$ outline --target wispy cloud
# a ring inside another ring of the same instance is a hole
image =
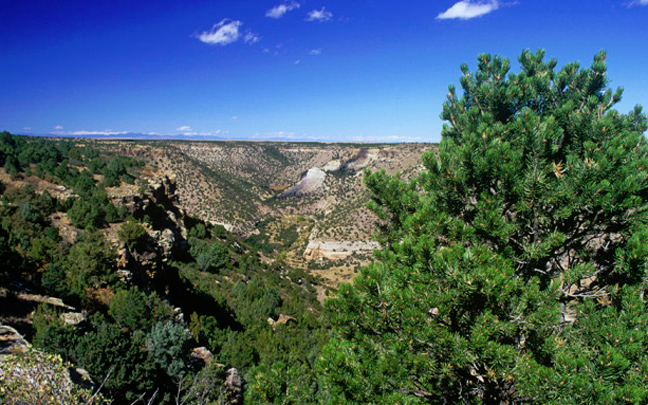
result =
[[[285,3],[274,7],[267,11],[265,15],[266,17],[278,19],[288,12],[299,8],[300,4],[296,2],[292,2],[290,3]]]
[[[238,41],[241,36],[241,32],[240,29],[243,24],[243,21],[224,19],[213,26],[211,30],[203,32],[196,37],[204,43],[225,46]],[[253,44],[260,40],[259,36],[247,30],[243,37],[244,43]]]
[[[487,2],[481,1],[463,0],[456,3],[451,7],[437,16],[436,19],[470,19],[482,16],[498,9],[499,8],[499,4],[497,0],[485,1]],[[644,2],[648,0],[640,0]]]
[[[208,132],[202,132],[196,131],[191,128],[191,126],[185,125],[175,129],[181,134],[179,135],[188,136],[215,136],[224,134],[226,131],[219,130]]]
[[[294,132],[278,131],[273,131],[271,132],[260,133],[258,132],[253,134],[249,139],[256,140],[291,140],[302,139],[303,137],[302,135],[298,135]]]
[[[77,136],[92,136],[101,135],[106,136],[123,135],[130,134],[133,132],[127,131],[116,131],[109,129],[102,130],[96,131],[83,130],[71,131],[61,131],[62,127],[58,126],[57,131],[51,132],[56,135]]]
[[[639,5],[640,6],[644,6],[648,5],[648,0],[633,0],[628,3],[629,8],[630,7]]]
[[[62,130],[63,128],[63,126],[59,125],[58,125],[53,128],[56,130]]]
[[[73,131],[69,133],[72,135],[82,136],[89,135],[125,135],[130,133],[132,132],[126,131],[119,131],[105,130],[103,131]]]
[[[227,131],[219,130],[208,132],[186,131],[181,133],[180,135],[189,137],[193,137],[197,136],[202,137],[212,137],[225,135],[229,132]]]
[[[319,48],[315,48],[317,49],[313,49],[308,53],[311,55],[320,55],[322,54],[322,50]]]
[[[411,136],[393,135],[351,135],[343,140],[346,142],[373,143],[418,143],[427,141],[422,137]]]
[[[244,36],[244,43],[252,45],[257,43],[260,41],[261,37],[258,35],[249,31],[248,30]]]
[[[324,8],[323,6],[321,10],[313,10],[309,12],[307,17],[304,21],[310,21],[325,22],[331,20],[333,15],[331,12],[325,10],[325,6]]]

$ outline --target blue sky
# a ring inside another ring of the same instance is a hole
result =
[[[410,141],[439,142],[442,123],[439,116],[449,83],[458,85],[460,63],[467,62],[473,70],[478,53],[502,54],[515,62],[522,49],[546,49],[547,56],[556,58],[560,65],[576,60],[588,67],[596,51],[606,49],[611,86],[626,88],[619,110],[627,111],[637,104],[648,106],[648,0],[550,0],[472,1],[440,0],[404,2],[376,0],[336,1],[322,0],[270,1],[210,0],[10,1],[0,0],[0,129],[15,133],[73,135],[144,133],[220,139],[272,139],[334,141]]]

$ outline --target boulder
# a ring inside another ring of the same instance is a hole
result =
[[[267,321],[269,325],[273,327],[273,329],[278,325],[284,325],[290,323],[290,322],[297,323],[296,319],[290,316],[281,313],[276,321],[269,317]]]
[[[210,351],[205,347],[197,347],[192,350],[192,352],[191,356],[196,359],[201,360],[204,364],[205,366],[210,364],[214,357],[213,353]]]
[[[23,353],[29,346],[29,344],[17,330],[12,327],[6,325],[0,324],[0,353],[5,354]]]
[[[176,240],[174,232],[170,229],[167,228],[162,231],[159,236],[159,243],[162,248],[163,254],[165,256],[164,260],[171,257],[172,250]]]
[[[243,404],[243,389],[244,381],[239,372],[236,368],[230,368],[227,372],[227,376],[226,380],[224,384],[226,390],[225,397],[227,404]]]
[[[60,316],[63,321],[66,325],[70,325],[75,326],[87,320],[87,316],[88,316],[87,312],[83,311],[85,312],[69,312],[61,314]]]

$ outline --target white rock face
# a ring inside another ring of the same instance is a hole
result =
[[[327,258],[332,260],[343,259],[348,257],[354,253],[364,253],[368,254],[379,248],[381,246],[375,241],[343,241],[311,240],[307,246],[303,256],[308,260],[314,260],[318,258]]]
[[[359,172],[370,165],[376,158],[376,154],[370,150],[362,148],[357,150],[351,158],[342,165],[341,169],[346,171]]]
[[[300,195],[312,193],[318,190],[323,183],[326,177],[326,172],[321,169],[317,167],[315,167],[308,170],[302,177],[298,183],[281,194],[282,197],[285,197],[295,195]]]
[[[329,173],[338,171],[341,167],[342,164],[340,160],[332,160],[327,163],[322,168],[323,171]]]

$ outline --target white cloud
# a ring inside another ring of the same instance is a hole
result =
[[[274,7],[266,12],[265,16],[268,17],[277,19],[281,17],[288,12],[299,8],[300,4],[296,2],[289,3],[285,3]]]
[[[258,43],[262,37],[248,30],[243,35],[240,29],[243,24],[243,21],[224,19],[213,26],[211,30],[203,32],[196,37],[203,42],[209,44],[214,44],[224,46],[238,41],[242,36],[243,42],[252,45]]]
[[[294,63],[295,65],[299,65],[301,61],[299,60],[295,60]]]
[[[322,54],[322,50],[319,48],[315,48],[317,49],[313,49],[308,53],[311,55],[320,55]]]
[[[308,17],[304,20],[307,21],[312,21],[325,22],[331,20],[333,15],[331,12],[325,10],[325,6],[324,8],[323,6],[321,10],[313,10],[308,13]]]
[[[648,0],[634,0],[629,3],[628,4],[629,7],[637,5],[642,6],[648,5]]]
[[[176,130],[181,132],[192,131],[191,127],[189,126],[182,126],[176,129]]]
[[[108,129],[97,131],[80,130],[74,131],[62,131],[62,126],[57,126],[57,131],[51,133],[58,135],[79,136],[90,136],[101,135],[105,136],[120,135],[125,135],[133,132],[128,131],[116,131]]]
[[[277,131],[271,132],[266,132],[262,134],[258,132],[253,134],[249,139],[262,140],[292,140],[301,139],[303,136],[298,136],[295,132]]]
[[[244,37],[244,42],[251,45],[259,42],[261,38],[260,36],[249,31],[247,31]]]
[[[190,131],[182,132],[180,135],[189,137],[194,136],[206,137],[213,136],[224,135],[228,133],[228,131],[224,131],[219,129],[219,130],[214,131],[210,132],[204,132]]]
[[[489,13],[498,9],[499,5],[497,0],[493,0],[485,2],[475,2],[471,0],[463,0],[454,4],[454,5],[444,12],[439,14],[436,18],[439,19],[472,19]],[[640,0],[644,2],[648,0]]]
[[[223,46],[236,42],[240,36],[239,28],[244,24],[241,21],[235,20],[224,19],[218,23],[214,25],[210,31],[206,31],[198,35],[198,39],[203,42],[209,44],[215,44]]]
[[[81,130],[83,131],[75,131],[69,132],[69,134],[74,135],[80,136],[89,135],[123,135],[131,133],[132,132],[126,131],[114,131],[110,130],[96,131],[85,131]]]
[[[56,130],[62,130],[63,128],[63,126],[59,125],[58,125],[53,128]]]

